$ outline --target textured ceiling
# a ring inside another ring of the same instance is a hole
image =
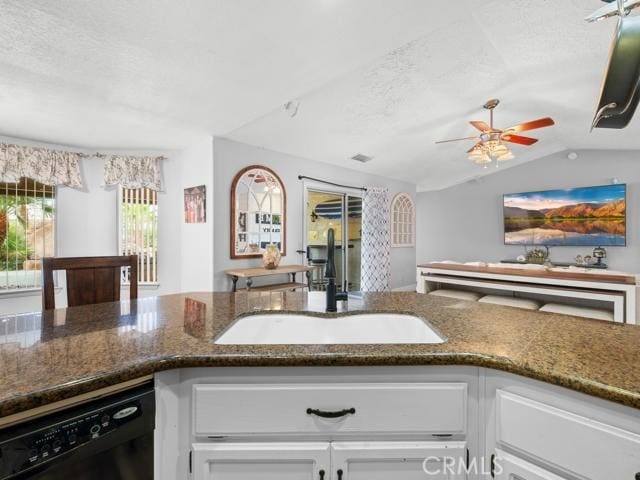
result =
[[[468,119],[488,119],[481,106],[489,97],[503,100],[495,114],[498,128],[549,114],[558,125],[534,133],[541,141],[533,147],[514,147],[515,165],[567,148],[639,148],[640,119],[626,129],[588,132],[616,20],[588,24],[581,19],[602,4],[597,0],[442,1],[402,0],[112,0],[105,2],[76,0],[0,0],[0,134],[87,147],[180,148],[205,132],[304,157],[410,181],[422,189],[442,188],[487,173],[465,160],[468,143],[435,145],[436,140],[471,135]],[[297,115],[291,118],[281,106],[292,98],[301,102]],[[347,159],[357,152],[375,157],[365,165]]]

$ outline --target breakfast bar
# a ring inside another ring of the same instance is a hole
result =
[[[256,463],[267,461],[278,470],[303,457],[316,477],[330,465],[385,459],[386,468],[398,472],[403,462],[434,458],[434,467],[447,459],[483,458],[509,469],[522,462],[507,447],[511,444],[540,456],[542,465],[560,465],[577,475],[612,467],[621,479],[638,470],[625,452],[640,448],[640,376],[638,372],[640,329],[633,325],[598,321],[406,292],[371,293],[339,303],[337,313],[326,313],[324,293],[276,292],[186,293],[0,317],[0,427],[8,431],[68,409],[104,404],[106,398],[141,398],[131,406],[120,407],[118,416],[140,408],[147,417],[155,412],[155,477],[161,479],[192,478],[199,480],[210,478],[207,472],[233,461],[241,476],[254,471]],[[284,340],[278,336],[290,330],[296,335],[321,335],[327,325],[333,332],[327,341]],[[594,449],[602,444],[618,445],[617,453],[603,464]],[[593,439],[580,450],[566,447],[583,438]],[[111,426],[108,407],[102,407],[105,433]],[[408,320],[407,338],[393,338]],[[98,423],[91,427],[97,442],[103,438]],[[301,322],[316,325],[310,330],[290,327]],[[535,435],[550,438],[544,446],[532,441]],[[497,415],[497,428],[482,419]],[[35,453],[32,461],[39,464],[48,460]],[[480,401],[481,388],[491,401]],[[421,336],[415,322],[424,322]],[[236,332],[236,337],[225,337],[225,332]],[[255,327],[262,333],[250,338]],[[148,401],[155,393],[155,407]]]
[[[540,265],[515,265],[491,263],[479,265],[477,261],[470,264],[451,262],[434,262],[417,266],[417,292],[426,293],[438,289],[442,285],[451,285],[474,289],[494,290],[499,292],[526,297],[527,294],[542,295],[553,298],[601,302],[610,305],[614,321],[633,324],[637,323],[637,288],[635,275],[618,272],[577,268],[557,268]]]

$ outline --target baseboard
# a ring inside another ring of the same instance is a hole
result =
[[[417,285],[415,284],[412,284],[408,285],[395,288],[392,289],[392,291],[404,291],[415,292],[417,287]]]

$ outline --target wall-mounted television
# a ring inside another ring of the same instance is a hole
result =
[[[621,184],[509,194],[503,195],[504,241],[506,245],[580,246],[626,246],[626,184]]]

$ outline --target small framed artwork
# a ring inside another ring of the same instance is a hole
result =
[[[185,223],[206,223],[206,188],[205,184],[200,186],[192,187],[184,189],[184,215]]]

